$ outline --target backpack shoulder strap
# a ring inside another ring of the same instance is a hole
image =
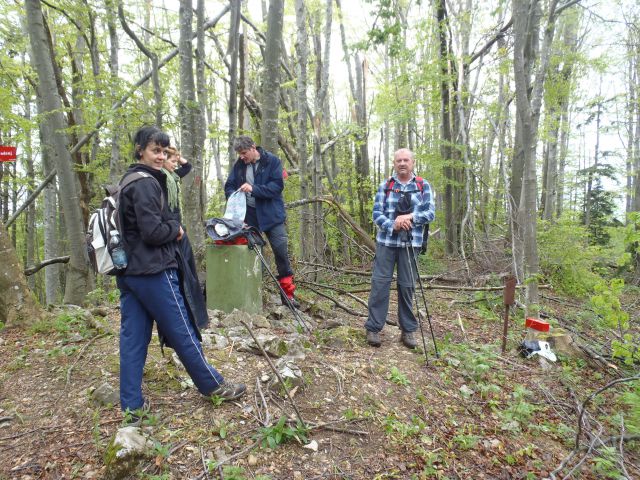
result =
[[[389,196],[390,191],[392,191],[395,183],[395,180],[392,175],[391,177],[388,178],[385,184],[384,190],[385,192],[385,198]]]
[[[140,171],[136,171],[126,175],[122,178],[118,186],[119,193],[128,185],[138,180],[145,178],[150,178],[154,180],[160,186],[159,182],[151,175],[145,172]],[[164,195],[161,195],[160,200],[161,198],[161,209],[165,208],[164,207]]]

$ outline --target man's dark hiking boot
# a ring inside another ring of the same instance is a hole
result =
[[[282,305],[289,307],[289,303],[296,309],[300,309],[300,304],[295,297],[289,297],[285,298],[281,293],[281,299]],[[287,299],[288,298],[289,302],[288,304]]]
[[[376,347],[380,347],[381,345],[381,341],[380,334],[376,332],[370,331],[367,330],[366,338],[367,342],[370,346]]]
[[[242,396],[246,391],[246,385],[241,383],[236,384],[229,382],[224,382],[209,394],[210,397],[216,396],[224,401],[234,400]]]
[[[417,343],[414,334],[411,332],[402,332],[401,335],[400,339],[403,344],[408,348],[410,349],[414,349],[417,347]]]

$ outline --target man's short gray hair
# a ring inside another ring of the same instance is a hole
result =
[[[415,160],[414,152],[407,148],[400,148],[394,152],[394,158],[399,154],[402,152],[407,152],[409,156],[412,160]]]
[[[256,146],[255,142],[251,137],[247,136],[239,136],[234,139],[233,146],[234,151],[237,152],[250,149]]]

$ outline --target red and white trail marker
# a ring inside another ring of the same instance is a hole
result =
[[[11,161],[12,161],[16,160],[17,156],[17,147],[5,146],[0,146],[0,162]]]

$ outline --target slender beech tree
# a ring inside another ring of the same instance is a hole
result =
[[[267,30],[264,55],[265,63],[262,81],[262,99],[261,145],[268,151],[276,152],[278,144],[278,110],[280,98],[280,58],[283,52],[282,43],[284,4],[284,0],[270,0],[267,18]]]
[[[68,148],[68,138],[65,132],[66,125],[62,112],[62,104],[57,89],[52,62],[52,56],[46,36],[40,0],[27,0],[25,4],[28,30],[30,40],[33,63],[38,77],[38,94],[41,100],[43,121],[48,124],[46,132],[52,134],[43,145],[51,145],[51,154],[57,170],[61,193],[61,205],[65,212],[64,219],[68,241],[70,257],[67,269],[64,303],[83,304],[90,283],[89,266],[85,245],[84,228],[79,196],[77,192],[71,157]]]
[[[236,158],[235,152],[233,149],[233,141],[237,135],[238,125],[238,77],[240,21],[241,17],[241,0],[231,0],[229,37],[226,55],[229,59],[229,90],[228,113],[228,165],[230,170]]]
[[[295,46],[297,55],[296,73],[297,125],[296,147],[299,155],[300,198],[305,199],[309,197],[309,182],[307,140],[307,74],[308,52],[307,13],[304,0],[296,0],[295,4],[297,33]],[[310,237],[310,210],[308,204],[303,204],[301,207],[300,235],[300,247],[302,260],[310,260],[308,241]]]
[[[0,255],[3,260],[0,266],[0,291],[4,293],[0,297],[0,322],[9,327],[22,327],[27,326],[42,318],[43,313],[27,284],[23,269],[4,224],[0,224]]]
[[[193,164],[193,171],[182,179],[183,185],[182,191],[184,203],[183,217],[191,242],[196,253],[200,251],[204,244],[204,234],[203,223],[204,219],[203,192],[204,184],[202,175],[203,171],[202,152],[198,134],[199,123],[203,123],[203,118],[199,103],[197,103],[194,77],[192,41],[193,35],[192,27],[193,15],[192,0],[181,0],[179,9],[180,37],[179,44],[180,76],[180,100],[179,104],[181,141],[180,149],[183,156]]]
[[[522,180],[522,191],[518,211],[518,222],[524,246],[523,251],[523,280],[526,286],[528,313],[537,314],[539,264],[537,240],[537,189],[536,150],[539,122],[543,91],[555,29],[556,20],[560,12],[578,1],[570,1],[558,8],[558,0],[550,0],[542,44],[538,58],[530,57],[525,61],[529,35],[537,34],[537,27],[531,30],[527,14],[538,9],[538,0],[512,0],[514,23],[514,75],[516,95],[516,113],[521,125],[520,135],[515,138],[521,142],[515,149],[523,151],[524,165]],[[538,64],[533,82],[529,82],[527,76],[527,64]],[[533,88],[529,96],[529,87]]]

